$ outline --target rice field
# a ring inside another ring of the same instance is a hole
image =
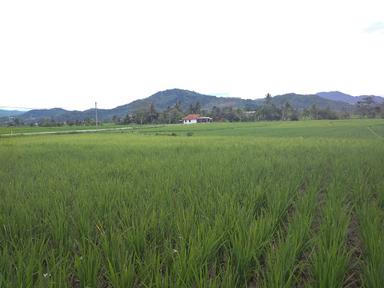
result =
[[[0,137],[0,287],[383,287],[384,280],[384,120],[349,120],[345,121],[315,121],[236,123],[139,127],[126,131],[83,134]]]

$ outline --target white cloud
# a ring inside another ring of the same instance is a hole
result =
[[[323,90],[339,90],[354,94],[384,94],[380,70],[384,67],[384,37],[379,33],[365,33],[364,28],[376,22],[380,23],[384,6],[380,1],[366,0],[312,1],[308,0],[278,1],[175,0],[111,1],[40,1],[13,1],[0,1],[0,102],[1,106],[88,108],[97,100],[101,107],[112,107],[151,95],[159,90],[178,87],[208,94],[218,92],[237,97],[252,98],[263,97],[266,93],[279,94],[288,92],[311,93]]]
[[[375,32],[379,32],[384,33],[384,22],[377,22],[373,23],[368,27],[365,30],[365,32],[371,33]]]

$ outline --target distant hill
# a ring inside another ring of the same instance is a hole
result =
[[[359,99],[359,101],[363,99],[363,98],[370,97],[372,98],[374,102],[380,104],[384,103],[384,97],[380,96],[370,95],[363,95],[359,96],[355,96]]]
[[[13,110],[8,110],[0,109],[0,117],[6,117],[13,116],[17,116],[22,114],[26,112],[25,111]]]
[[[259,100],[244,99],[232,97],[220,97],[202,94],[188,90],[176,89],[171,89],[158,92],[144,99],[139,99],[127,104],[116,107],[112,109],[98,109],[98,116],[103,121],[107,121],[111,120],[113,116],[123,117],[129,113],[147,109],[152,102],[158,111],[163,111],[179,102],[182,109],[186,111],[190,105],[199,102],[203,110],[211,110],[213,106],[220,107],[228,107],[253,109],[262,104],[262,100],[258,99]],[[52,119],[56,121],[83,120],[89,118],[94,119],[95,115],[95,110],[91,109],[83,111],[70,111],[59,108],[52,108],[54,109],[31,110],[20,116],[23,121],[30,123],[45,119]]]
[[[208,110],[212,109],[214,106],[219,107],[228,107],[230,106],[238,108],[245,108],[248,106],[255,106],[255,100],[230,97],[220,97],[201,94],[193,91],[178,89],[171,89],[158,92],[147,98],[134,101],[128,104],[111,109],[115,112],[120,112],[122,109],[126,114],[126,111],[133,112],[142,109],[146,109],[152,102],[158,111],[163,111],[169,107],[174,106],[178,102],[180,103],[183,110],[187,110],[191,104],[199,102],[202,108]]]
[[[317,95],[325,99],[336,101],[344,102],[350,104],[355,104],[359,101],[368,96],[373,98],[374,102],[379,103],[384,103],[384,97],[372,95],[366,95],[354,96],[337,91],[333,91],[329,92],[321,92],[317,93]]]
[[[294,108],[301,110],[309,107],[315,104],[319,108],[324,109],[329,108],[334,111],[348,111],[352,110],[352,105],[346,102],[336,100],[332,100],[321,97],[317,95],[306,95],[291,93],[289,94],[279,95],[272,98],[272,101],[275,105],[280,106],[284,105],[285,102],[289,102]]]
[[[61,114],[64,114],[68,112],[70,112],[66,110],[61,108],[54,108],[50,109],[39,109],[31,110],[25,113],[24,112],[23,118],[25,119],[32,118],[30,119],[39,118],[43,118],[56,117],[60,117]]]
[[[183,110],[187,111],[190,105],[199,102],[203,110],[211,110],[214,106],[222,108],[226,107],[241,108],[249,110],[253,110],[262,105],[264,101],[263,99],[244,99],[232,97],[220,97],[202,94],[193,91],[178,89],[171,89],[158,92],[146,98],[134,101],[130,103],[110,109],[98,109],[99,118],[103,121],[110,121],[113,116],[123,117],[129,113],[147,109],[152,102],[158,111],[163,111],[179,102]],[[323,92],[313,95],[304,95],[292,93],[276,96],[272,98],[272,102],[278,106],[282,106],[287,102],[297,109],[301,110],[309,107],[314,104],[320,108],[329,108],[335,111],[351,111],[353,108],[353,104],[357,102],[355,97],[339,92]],[[31,123],[46,119],[52,119],[56,121],[62,121],[94,119],[95,115],[95,110],[91,109],[83,111],[70,111],[59,108],[52,109],[32,110],[19,115],[19,118],[27,123]],[[381,96],[376,99],[383,99]]]
[[[84,110],[86,111],[67,110],[60,108],[53,108],[51,109],[41,109],[31,110],[19,116],[24,122],[30,123],[46,119],[52,119],[60,122],[65,121],[84,120],[88,118],[93,120],[95,116],[95,109]],[[111,110],[105,109],[98,109],[98,113],[101,115]]]
[[[214,106],[222,108],[227,107],[239,108],[253,110],[262,105],[265,99],[246,99],[231,97],[220,97],[202,94],[192,91],[180,89],[170,89],[155,93],[149,97],[132,102],[109,110],[105,110],[102,116],[106,119],[111,119],[115,115],[120,117],[136,111],[148,109],[149,106],[152,102],[158,111],[163,111],[179,102],[183,110],[187,111],[190,105],[199,102],[203,110],[211,110]],[[351,105],[347,103],[325,99],[317,95],[304,95],[292,93],[289,94],[279,95],[272,98],[272,102],[278,106],[283,106],[288,101],[296,108],[301,110],[315,104],[320,108],[329,108],[336,111],[343,111],[351,109]]]

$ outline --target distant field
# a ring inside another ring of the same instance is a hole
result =
[[[306,137],[345,138],[363,138],[367,139],[384,137],[384,120],[380,119],[372,120],[344,120],[330,121],[332,120],[285,122],[256,122],[234,123],[218,123],[194,125],[163,125],[147,127],[145,126],[136,126],[135,133],[148,134],[167,135],[173,133],[184,137],[188,132],[200,136],[231,136],[262,137]]]
[[[73,135],[49,135],[0,138],[0,287],[382,287],[384,280],[384,120],[350,120],[346,121],[323,121],[223,123],[192,125],[135,126],[133,130]]]
[[[98,127],[94,126],[68,126],[54,127],[24,126],[12,127],[0,126],[0,136],[6,134],[25,133],[44,132],[59,131],[57,132],[66,131],[78,130],[99,129],[108,128],[121,127],[121,126],[113,124],[108,123]]]
[[[166,125],[116,125],[109,122],[98,127],[92,126],[73,126],[51,127],[30,127],[26,126],[16,127],[0,127],[0,136],[6,134],[15,134],[47,132],[61,132],[79,130],[124,128],[129,127],[133,129],[127,133],[144,134],[165,135],[176,134],[176,136],[186,136],[187,133],[200,136],[241,136],[274,137],[301,137],[354,138],[376,138],[384,137],[384,120],[380,119],[363,120],[357,119],[352,120],[330,120],[286,122],[260,122],[226,123],[214,123],[194,125],[184,125],[180,124]]]

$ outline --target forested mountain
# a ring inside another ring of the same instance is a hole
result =
[[[331,100],[334,101],[338,101],[347,103],[352,104],[356,104],[360,101],[367,97],[371,97],[374,102],[377,103],[384,103],[384,97],[377,96],[373,95],[367,95],[353,96],[337,91],[332,91],[330,92],[321,92],[317,93],[317,95],[325,99]]]
[[[15,110],[10,110],[0,109],[0,117],[4,117],[17,116],[22,114],[26,112],[25,111]]]
[[[215,106],[220,108],[225,107],[243,108],[252,107],[258,104],[258,100],[245,99],[230,97],[220,97],[201,94],[193,91],[178,89],[171,89],[158,92],[147,98],[134,101],[128,104],[111,109],[114,112],[118,112],[122,111],[127,112],[134,112],[142,109],[146,109],[152,102],[158,111],[163,111],[169,107],[174,106],[178,102],[180,105],[182,110],[187,110],[190,105],[198,102],[201,105],[202,109],[209,110]]]
[[[345,102],[326,99],[321,97],[317,95],[304,95],[292,93],[289,94],[279,95],[272,98],[272,103],[277,106],[281,106],[288,102],[296,109],[301,110],[308,108],[314,105],[321,109],[325,109],[328,108],[334,111],[340,112],[343,111],[352,111],[353,106]]]
[[[98,115],[100,120],[105,121],[109,121],[117,117],[124,117],[128,114],[147,110],[150,106],[158,112],[162,112],[173,107],[177,104],[180,111],[187,112],[191,105],[198,104],[201,111],[210,111],[214,108],[225,108],[232,107],[233,109],[254,110],[263,105],[265,99],[244,99],[232,97],[220,97],[201,94],[193,91],[178,89],[171,89],[158,92],[144,99],[136,100],[130,103],[110,109],[98,109]],[[313,95],[304,95],[292,93],[276,96],[271,98],[271,102],[277,107],[282,107],[288,102],[295,109],[299,111],[309,108],[314,105],[320,109],[329,109],[336,112],[352,111],[355,103],[364,98],[363,96],[355,97],[339,92],[323,92]],[[20,120],[26,123],[31,123],[49,119],[52,121],[81,121],[95,119],[95,110],[91,109],[83,111],[70,111],[59,108],[51,109],[31,110],[18,116]],[[375,95],[375,101],[382,101],[384,98]],[[3,122],[7,121],[6,117],[2,117]]]

